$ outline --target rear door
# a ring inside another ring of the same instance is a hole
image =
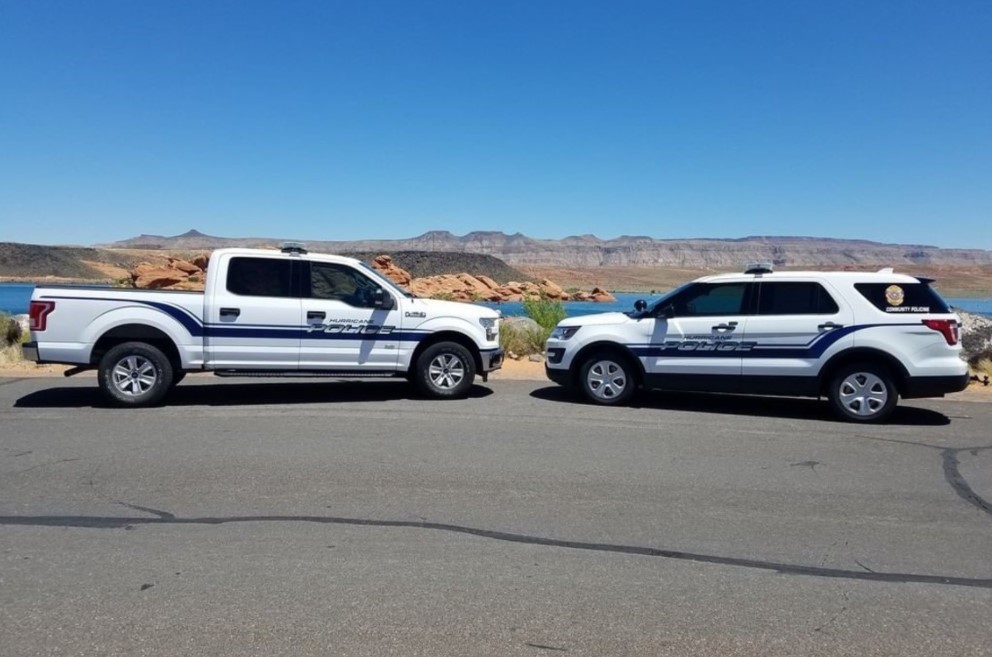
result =
[[[204,338],[207,366],[213,369],[257,369],[294,370],[298,367],[301,329],[300,322],[301,300],[293,288],[293,269],[296,263],[287,257],[234,256],[228,260],[226,280],[218,282],[207,297],[205,334]]]
[[[753,345],[743,357],[743,372],[745,376],[801,377],[817,377],[825,353],[852,346],[854,338],[851,329],[854,313],[844,305],[838,304],[830,290],[819,281],[811,280],[763,281],[757,284],[756,314],[749,318],[744,336],[745,341]]]

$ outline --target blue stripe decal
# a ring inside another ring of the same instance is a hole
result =
[[[860,330],[878,327],[907,326],[918,326],[914,323],[902,323],[898,324],[874,324],[847,326],[831,330],[816,336],[808,342],[802,345],[776,344],[755,344],[749,348],[717,350],[716,349],[696,350],[691,349],[683,350],[654,343],[631,345],[630,350],[635,356],[653,358],[663,357],[668,358],[728,358],[759,359],[818,359],[832,346],[841,339]],[[733,344],[746,345],[750,342],[746,338],[741,341],[727,341]]]
[[[70,300],[85,300],[104,301],[118,303],[140,304],[152,307],[166,313],[178,322],[194,337],[204,337],[204,327],[198,318],[187,310],[173,305],[160,302],[155,302],[129,299],[94,297],[45,296],[44,296],[43,299]]]
[[[146,305],[166,313],[184,327],[191,336],[203,338],[232,338],[245,339],[302,340],[383,340],[403,342],[419,342],[429,336],[430,332],[413,329],[392,332],[387,334],[369,333],[332,333],[309,330],[310,326],[290,325],[285,326],[269,325],[254,325],[242,326],[231,324],[204,324],[188,310],[171,304],[142,300],[95,297],[46,296],[40,298],[56,300],[87,300]]]

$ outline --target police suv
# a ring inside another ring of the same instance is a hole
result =
[[[671,390],[826,397],[841,418],[861,422],[881,421],[892,413],[899,398],[934,397],[964,389],[968,382],[967,366],[960,356],[960,321],[929,284],[932,280],[882,270],[875,273],[839,272],[773,272],[769,264],[751,266],[742,274],[726,274],[703,277],[675,289],[650,306],[639,300],[633,312],[599,314],[566,319],[558,324],[547,344],[546,376],[562,385],[579,387],[592,403],[621,404],[628,401],[637,388]]]
[[[158,403],[188,372],[209,371],[221,376],[336,377],[406,377],[429,397],[465,397],[477,374],[483,377],[502,365],[503,353],[499,346],[499,313],[483,306],[414,297],[368,265],[350,258],[308,253],[301,245],[291,244],[281,250],[219,249],[211,256],[204,293],[91,287],[38,286],[30,302],[31,341],[24,346],[25,356],[37,362],[76,365],[66,375],[87,369],[97,369],[99,386],[111,403],[135,407]]]

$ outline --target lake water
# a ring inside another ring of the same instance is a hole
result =
[[[601,312],[620,311],[628,311],[633,309],[634,303],[637,299],[643,298],[650,303],[659,296],[631,293],[616,293],[617,302],[608,303],[576,302],[563,302],[568,316],[578,316]],[[30,298],[35,285],[15,283],[0,283],[0,311],[9,314],[27,314]],[[992,316],[992,298],[946,298],[946,301],[956,308],[967,311]],[[500,310],[506,316],[519,316],[524,315],[522,304],[518,302],[509,302],[500,304],[483,304]]]

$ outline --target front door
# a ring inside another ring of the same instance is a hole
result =
[[[711,376],[734,377],[741,375],[742,363],[742,351],[748,347],[742,340],[745,326],[748,284],[743,282],[728,283],[699,283],[690,286],[655,309],[654,318],[643,328],[651,334],[644,367],[651,378],[660,377],[659,384],[665,387],[680,387],[693,388]],[[733,381],[721,381],[721,387],[732,385]]]
[[[398,335],[402,326],[402,317],[397,300],[390,297],[392,293],[355,268],[347,264],[311,261],[308,272],[304,273],[304,297],[301,310],[301,316],[304,329],[300,351],[300,369],[305,370],[329,370],[394,371],[399,363]],[[386,302],[386,307],[376,305],[377,292]]]

